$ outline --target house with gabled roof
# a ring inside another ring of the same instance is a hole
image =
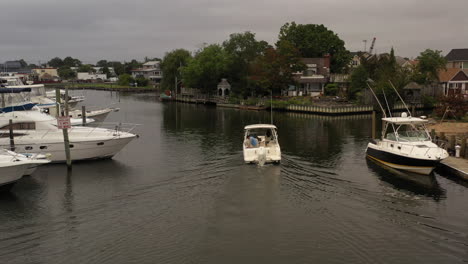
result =
[[[304,71],[294,73],[294,78],[297,84],[296,86],[292,86],[288,88],[287,95],[290,96],[316,96],[320,95],[324,93],[324,87],[327,82],[328,84],[330,73],[330,55],[326,54],[324,57],[318,58],[300,58],[301,62],[305,64],[306,68]]]
[[[133,78],[137,78],[142,77],[149,80],[154,83],[160,83],[161,80],[163,75],[160,65],[160,61],[149,61],[145,63],[144,63],[141,68],[131,70]]]
[[[447,61],[447,63],[446,67],[449,68],[468,69],[468,48],[464,48],[466,49],[453,49],[444,57]]]
[[[452,68],[447,68],[447,69],[439,71],[438,76],[439,80],[443,87],[445,95],[461,95],[468,99],[468,69]]]

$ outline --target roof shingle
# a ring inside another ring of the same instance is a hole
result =
[[[468,61],[468,49],[452,49],[445,57],[447,61]]]

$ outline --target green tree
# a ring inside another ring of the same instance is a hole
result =
[[[267,42],[263,41],[257,41],[255,38],[255,34],[248,31],[243,33],[235,33],[230,35],[229,39],[223,42],[223,47],[226,52],[228,57],[227,74],[226,78],[228,78],[232,87],[233,93],[244,93],[250,89],[248,80],[249,70],[249,65],[259,56],[263,55],[265,51],[269,46]]]
[[[125,62],[124,65],[124,72],[128,74],[131,74],[131,71],[142,67],[142,63],[134,59],[129,62]]]
[[[327,54],[331,54],[331,72],[335,72],[340,73],[345,71],[351,59],[350,53],[345,47],[344,41],[339,38],[337,34],[327,28],[323,25],[309,24],[297,24],[293,22],[291,23],[287,23],[281,27],[278,41],[287,40],[293,44],[299,51],[302,57],[321,57]]]
[[[63,66],[72,67],[78,67],[82,64],[80,60],[72,58],[73,57],[67,56],[69,57],[64,58],[63,62]]]
[[[192,58],[190,52],[184,49],[177,49],[170,52],[166,53],[160,65],[163,73],[163,77],[161,81],[161,85],[162,89],[167,90],[173,90],[175,83],[176,76],[178,80],[182,80],[181,69],[186,66]]]
[[[58,68],[58,73],[61,79],[67,80],[72,79],[76,77],[76,73],[72,70],[71,71],[70,67],[65,66],[63,67]]]
[[[348,98],[352,100],[356,99],[358,94],[362,91],[362,90],[367,88],[367,81],[369,77],[367,72],[364,66],[360,65],[358,67],[354,69],[350,77],[351,80],[349,89],[348,90]]]
[[[122,74],[121,76],[120,74],[118,81],[118,85],[126,86],[130,85],[131,82],[133,84],[135,81],[133,77],[129,74]]]
[[[116,61],[111,61],[113,62],[108,62],[109,67],[113,67],[116,75],[119,76],[125,73],[124,65],[120,62]]]
[[[438,76],[438,72],[443,69],[446,69],[446,65],[447,61],[441,54],[442,51],[436,50],[426,49],[425,51],[421,52],[417,59],[419,62],[417,66],[417,69],[415,81],[418,81],[419,83],[423,83],[427,84],[435,81],[439,81]]]
[[[91,65],[87,64],[83,64],[79,66],[77,72],[95,72],[95,71]]]
[[[50,67],[59,68],[63,66],[64,66],[64,62],[58,57],[56,57],[52,59],[47,63]]]
[[[102,73],[107,75],[105,76],[108,78],[110,75],[110,71],[108,67],[106,66],[105,65],[102,69]]]
[[[97,67],[108,67],[109,65],[108,61],[106,60],[99,60],[96,64]]]
[[[228,58],[227,54],[221,46],[216,44],[212,44],[203,48],[197,52],[193,59],[189,61],[188,65],[182,69],[182,74],[184,82],[188,86],[201,89],[205,93],[211,93],[215,91],[220,80],[225,76],[227,72]]]

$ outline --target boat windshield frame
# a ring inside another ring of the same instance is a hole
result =
[[[382,139],[385,139],[393,141],[402,142],[419,142],[430,141],[432,140],[431,136],[426,127],[424,123],[420,122],[408,123],[399,123],[385,122],[384,128],[382,132]],[[394,132],[387,132],[391,129]],[[405,128],[411,128],[409,129],[403,129]]]

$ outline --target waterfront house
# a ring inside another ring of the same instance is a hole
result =
[[[443,88],[444,95],[461,95],[468,99],[468,69],[452,68],[446,68],[448,69],[439,71],[438,76],[440,82]]]
[[[303,71],[294,73],[294,78],[297,84],[296,86],[292,86],[288,89],[287,94],[289,96],[318,96],[324,93],[324,87],[327,82],[328,84],[330,73],[330,56],[328,54],[321,58],[301,58],[301,62],[306,65],[306,69]]]
[[[150,82],[155,83],[160,83],[160,82],[162,78],[162,72],[160,66],[160,62],[158,61],[148,61],[142,65],[142,68],[132,70],[132,76],[133,78],[137,78],[142,77],[149,80]]]
[[[446,67],[449,68],[468,69],[468,49],[452,49],[446,56],[447,63]]]

